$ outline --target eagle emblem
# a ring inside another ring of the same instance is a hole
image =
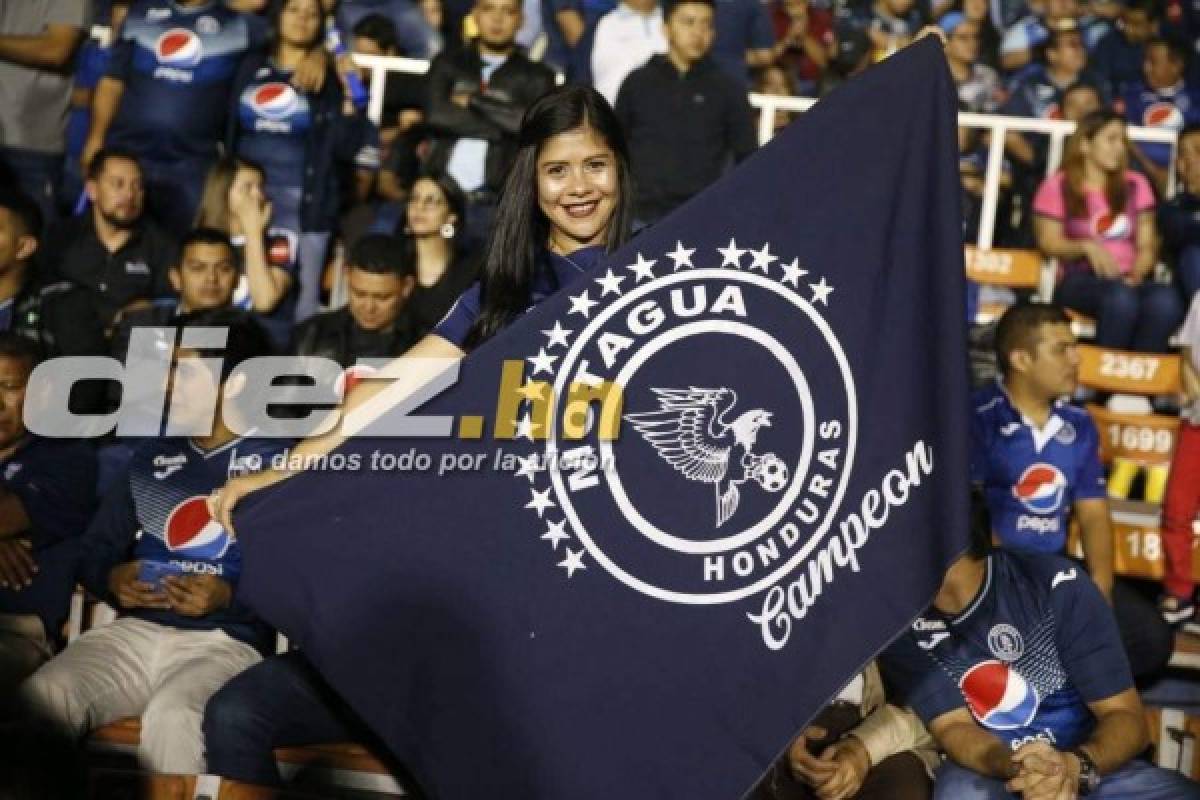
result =
[[[788,467],[775,453],[759,455],[753,452],[760,428],[771,427],[772,412],[762,409],[753,409],[735,413],[737,394],[730,388],[715,389],[690,387],[686,389],[652,388],[660,407],[652,411],[626,414],[624,418],[653,447],[660,457],[689,480],[712,484],[715,492],[716,526],[720,527],[736,513],[740,498],[740,485],[754,479],[765,491],[778,492],[788,484]]]

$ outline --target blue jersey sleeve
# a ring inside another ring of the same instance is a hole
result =
[[[123,82],[128,82],[135,48],[134,40],[125,36],[125,24],[114,33],[109,49],[109,56],[104,76]],[[131,9],[129,13],[131,15],[142,11],[139,5]]]
[[[1073,489],[1075,501],[1103,498],[1107,496],[1107,490],[1099,455],[1099,435],[1094,423],[1089,416],[1081,419],[1078,432],[1079,460],[1076,478]]]
[[[115,481],[81,540],[78,575],[81,583],[96,596],[111,600],[108,590],[108,576],[113,567],[129,560],[131,549],[140,526],[131,490],[130,478],[127,473]]]
[[[97,468],[95,454],[87,445],[63,446],[35,442],[23,451],[19,451],[9,462],[2,481],[4,488],[18,498],[31,524],[30,538],[36,550],[83,534],[94,506],[94,489],[97,479]]]
[[[988,475],[988,458],[986,426],[979,411],[974,411],[971,416],[969,435],[969,481],[974,484],[986,484]]]
[[[480,285],[476,282],[462,294],[446,315],[434,328],[432,332],[461,348],[480,313]]]
[[[942,715],[966,706],[957,685],[945,671],[927,654],[920,647],[913,631],[905,631],[881,656],[880,667],[889,685],[895,692],[889,696],[889,702],[910,706],[926,725]]]
[[[1058,652],[1072,684],[1085,702],[1090,703],[1111,697],[1133,686],[1131,672],[1112,611],[1087,573],[1079,566],[1064,559],[1054,559],[1059,569],[1051,576],[1048,571],[1044,579],[1051,583],[1050,594],[1056,620],[1055,634]]]

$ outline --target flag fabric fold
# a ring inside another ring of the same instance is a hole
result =
[[[911,46],[828,96],[722,180],[536,308],[466,358],[457,381],[414,414],[454,416],[454,430],[469,432],[483,418],[482,438],[355,438],[337,451],[360,468],[310,471],[247,499],[236,518],[245,556],[240,595],[296,643],[435,798],[739,798],[806,722],[926,605],[965,542],[967,511],[967,358],[953,83],[935,39]],[[514,423],[520,438],[496,441],[495,428]]]

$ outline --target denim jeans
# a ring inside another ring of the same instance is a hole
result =
[[[1140,760],[1133,760],[1119,770],[1104,776],[1097,790],[1088,795],[1089,800],[1186,800],[1200,798],[1200,785],[1176,772],[1157,767]],[[1014,800],[1019,797],[1005,788],[1004,781],[981,776],[948,760],[937,770],[935,777],[934,800]]]
[[[1179,255],[1178,261],[1176,265],[1176,280],[1183,294],[1185,307],[1189,305],[1196,292],[1200,290],[1200,245],[1191,245],[1183,248]]]
[[[352,713],[299,651],[268,658],[233,678],[208,701],[203,724],[208,772],[243,782],[264,785],[278,785],[281,781],[273,753],[273,748],[360,740],[364,733]]]
[[[1055,291],[1055,302],[1096,319],[1096,343],[1102,347],[1156,353],[1168,352],[1168,341],[1183,320],[1185,309],[1178,290],[1174,286],[1146,281],[1137,286],[1130,286],[1118,279],[1103,278],[1090,272],[1070,274],[1061,281]]]

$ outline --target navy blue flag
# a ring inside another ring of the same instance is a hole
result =
[[[907,49],[829,96],[736,170],[468,356],[456,384],[414,413],[455,417],[455,439],[353,439],[337,451],[343,471],[307,472],[249,499],[236,520],[245,550],[243,598],[292,638],[435,798],[460,798],[739,798],[837,691],[925,607],[967,538],[967,386],[954,89],[936,40]],[[493,435],[515,425],[519,437],[499,442]]]

